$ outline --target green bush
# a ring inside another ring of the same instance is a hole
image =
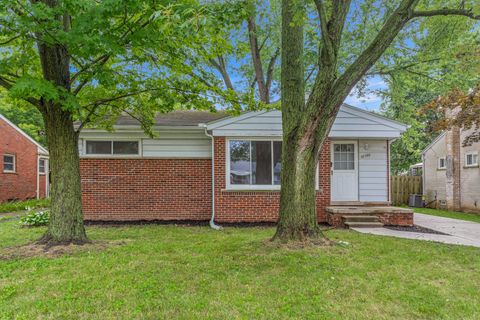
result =
[[[46,210],[45,211],[41,211],[35,212],[36,211],[31,211],[26,215],[20,218],[20,224],[23,226],[27,226],[31,227],[36,226],[44,226],[48,224],[49,220],[50,212]]]

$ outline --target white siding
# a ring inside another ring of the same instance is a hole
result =
[[[82,132],[80,136],[79,145],[80,155],[85,156],[83,152],[83,140],[93,139],[100,140],[110,140],[137,139],[141,141],[141,146],[142,156],[146,158],[211,158],[211,139],[205,135],[204,130],[191,130],[187,131],[175,130],[158,131],[158,136],[153,139],[147,136],[142,131],[134,132],[130,131],[118,132],[92,131]]]
[[[466,153],[472,152],[476,152],[480,157],[480,142],[476,142],[469,146],[461,147],[461,151],[460,160],[461,164],[460,168],[461,172],[461,202],[462,210],[476,212],[480,212],[480,167],[466,167],[465,157]],[[473,130],[467,130],[461,132],[461,138],[460,143],[462,143],[466,137],[473,133]]]
[[[445,135],[444,135],[439,139],[425,152],[423,161],[424,165],[424,193],[426,202],[429,203],[436,200],[446,200],[446,170],[438,169],[438,159],[441,157],[446,157],[446,152]]]
[[[360,137],[369,138],[374,138],[379,137],[383,138],[392,137],[398,137],[400,133],[398,129],[389,126],[365,117],[358,116],[358,113],[343,107],[337,116],[330,132],[329,137],[336,138],[345,138],[349,137],[354,138]]]
[[[388,160],[387,151],[388,149],[386,140],[359,140],[359,201],[388,201]]]
[[[347,106],[342,106],[339,112],[330,132],[329,137],[334,138],[397,138],[406,129],[403,125],[358,109]],[[213,135],[218,136],[268,136],[273,137],[278,136],[282,136],[282,115],[280,111],[274,110],[266,112],[253,112],[240,117],[234,122],[227,120],[212,125],[213,131]]]
[[[274,111],[262,113],[252,113],[252,116],[245,118],[234,123],[228,124],[212,131],[215,136],[282,136],[282,115],[280,111]]]

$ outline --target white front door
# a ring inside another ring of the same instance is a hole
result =
[[[331,197],[332,201],[358,201],[358,170],[357,147],[357,141],[343,141],[341,142],[332,142],[332,146],[331,157],[332,161],[331,174]]]

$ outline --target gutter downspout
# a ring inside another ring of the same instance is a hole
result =
[[[37,155],[36,164],[36,198],[37,200],[40,198],[39,189],[40,180],[39,182],[40,175],[39,170],[39,163],[40,157],[41,156]]]
[[[214,151],[214,139],[213,135],[209,134],[207,130],[206,124],[200,124],[198,125],[205,128],[205,134],[206,136],[211,138],[211,145],[212,161],[211,159],[212,165],[212,211],[211,218],[209,222],[210,227],[215,230],[220,230],[223,228],[215,223],[215,172]]]

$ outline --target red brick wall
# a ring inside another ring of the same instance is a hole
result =
[[[46,187],[47,189],[46,182],[46,176],[45,174],[43,175],[39,175],[39,197],[41,198],[45,198],[46,196]]]
[[[83,158],[80,162],[82,184],[84,216],[86,220],[120,221],[135,220],[208,220],[211,215],[211,160],[207,159],[89,159]]]
[[[216,221],[220,222],[276,222],[278,219],[278,215],[280,195],[279,191],[226,191],[226,175],[225,171],[226,157],[226,141],[225,137],[215,137],[215,201]],[[319,181],[320,187],[317,193],[317,213],[319,222],[326,222],[326,216],[325,207],[330,203],[330,143],[328,140],[323,149],[319,164],[319,169],[320,177]]]
[[[23,200],[31,198],[36,198],[37,178],[37,146],[35,145],[24,136],[3,120],[0,118],[0,202],[12,200]],[[4,154],[14,154],[16,162],[16,173],[3,173],[3,158]]]

